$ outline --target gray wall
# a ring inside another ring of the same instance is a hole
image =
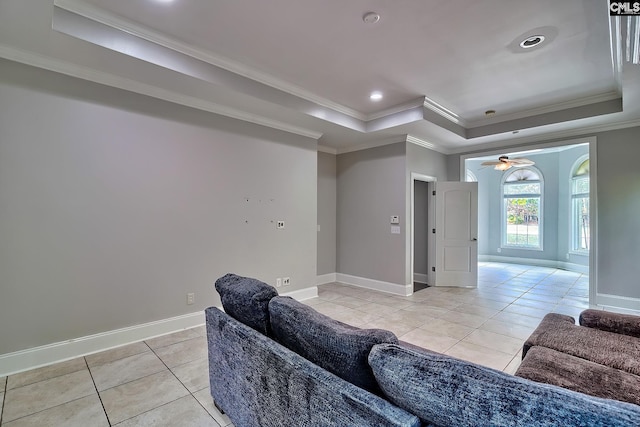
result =
[[[336,273],[336,219],[337,187],[336,172],[337,162],[336,155],[318,152],[318,182],[317,186],[318,222],[319,229],[318,234],[317,275]]]
[[[401,234],[390,234],[390,216],[397,215],[402,219],[406,218],[406,164],[405,160],[406,142],[337,155],[337,272],[350,275],[397,284],[406,284],[405,237],[406,221],[401,221]]]
[[[276,277],[291,276],[291,291],[316,284],[317,218],[317,154],[314,140],[228,119],[2,60],[0,64],[0,328],[0,354],[190,313],[220,303],[212,282],[227,272],[250,275],[273,284]],[[186,292],[195,292],[196,304],[186,306]],[[286,229],[276,231],[275,220],[286,220]]]
[[[640,173],[638,162],[640,155],[640,127],[626,129],[601,133],[597,134],[597,191],[598,215],[598,261],[597,268],[599,293],[635,298],[640,298],[640,264],[638,255],[640,246]],[[640,309],[640,301],[638,301],[636,309]]]

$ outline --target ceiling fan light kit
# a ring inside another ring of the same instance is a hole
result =
[[[526,158],[517,158],[511,159],[507,156],[500,156],[497,161],[486,161],[481,164],[483,166],[494,166],[494,169],[500,171],[505,171],[513,167],[520,167],[531,166],[536,163]]]

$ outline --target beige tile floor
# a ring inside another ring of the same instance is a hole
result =
[[[232,424],[213,407],[208,388],[206,337],[204,327],[198,327],[0,379],[0,427],[45,426],[203,426],[224,427]],[[340,321],[364,328],[384,328],[393,331],[401,340],[511,373],[515,372],[520,361],[522,344],[546,313],[553,311],[576,316],[588,306],[588,279],[586,275],[553,269],[509,264],[481,263],[479,267],[479,285],[477,289],[447,288],[425,288],[408,297],[399,297],[336,283],[319,286],[319,297],[305,301],[319,311]]]

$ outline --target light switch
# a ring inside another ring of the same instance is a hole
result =
[[[394,234],[400,234],[400,226],[392,225],[391,228],[391,233]]]

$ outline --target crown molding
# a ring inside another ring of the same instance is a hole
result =
[[[356,110],[317,95],[300,87],[220,55],[207,50],[183,43],[141,25],[128,21],[117,15],[105,11],[81,0],[54,0],[54,5],[60,8],[126,33],[221,68],[244,77],[277,89],[319,105],[362,121],[367,121],[367,115]]]
[[[464,128],[468,127],[467,121],[454,112],[441,105],[435,101],[425,97],[423,102],[423,106],[428,109],[438,114],[451,122]]]
[[[573,108],[609,101],[622,98],[620,92],[614,91],[593,95],[562,102],[510,113],[503,115],[498,115],[488,119],[483,119],[467,122],[470,129],[491,124],[507,122],[514,120],[522,119],[548,113],[559,112]]]
[[[583,137],[597,133],[616,130],[633,127],[640,126],[640,119],[636,119],[621,122],[595,125],[567,130],[552,132],[524,137],[505,140],[489,143],[466,146],[452,149],[450,154],[462,155],[487,150],[507,148],[519,147],[525,144],[548,142],[565,138],[579,137]]]
[[[317,140],[321,137],[322,133],[270,119],[236,109],[164,89],[90,68],[9,46],[0,44],[0,57],[17,62],[97,83],[129,91],[189,107],[235,119],[256,124],[313,139]]]
[[[317,147],[317,151],[329,154],[336,155],[338,154],[338,150],[336,148],[323,145],[318,145]]]
[[[451,151],[441,146],[427,141],[410,135],[406,135],[406,142],[426,148],[446,155],[451,154]]]
[[[366,116],[366,121],[372,121],[398,113],[418,107],[423,106],[425,98],[426,97],[422,96],[408,102],[391,107],[387,109],[372,113]]]

